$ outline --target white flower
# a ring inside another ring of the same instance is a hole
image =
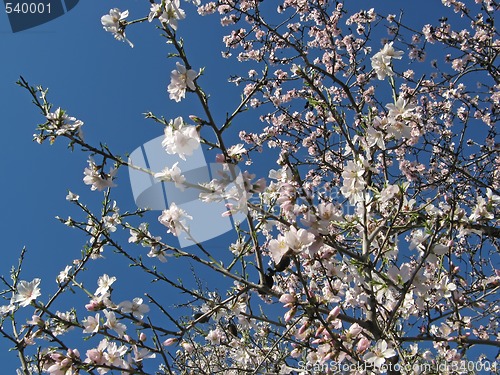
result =
[[[144,348],[138,349],[136,345],[133,345],[134,361],[136,362],[140,362],[144,359],[153,358],[157,357],[155,353],[153,353],[146,348]]]
[[[412,250],[416,248],[423,250],[423,244],[425,240],[430,236],[422,231],[424,230],[417,230],[412,233],[412,237],[409,249]]]
[[[389,185],[383,189],[380,193],[380,198],[381,202],[386,202],[393,198],[394,196],[398,194],[400,190],[398,186],[396,185]]]
[[[4,305],[0,306],[0,317],[4,317],[11,313],[10,312],[14,311],[15,307],[15,306],[11,304],[9,305]]]
[[[65,282],[69,280],[69,272],[71,271],[72,267],[68,265],[69,266],[66,266],[64,270],[60,272],[58,276],[57,275],[56,280],[58,283],[62,283]]]
[[[228,154],[230,157],[234,157],[247,152],[247,150],[245,149],[243,144],[237,144],[233,146],[228,150]]]
[[[119,304],[122,313],[130,313],[135,317],[138,319],[142,319],[145,313],[146,314],[150,310],[149,306],[143,304],[143,299],[141,298],[134,298],[132,302],[128,301],[124,301]]]
[[[148,16],[148,21],[151,22],[152,22],[153,19],[159,17],[162,12],[161,9],[161,4],[157,4],[153,3],[154,4],[151,4],[150,12]]]
[[[178,154],[181,159],[186,160],[186,155],[190,155],[200,146],[200,138],[195,126],[188,125],[184,124],[182,118],[178,116],[165,130],[165,137],[161,144],[169,154]]]
[[[165,181],[174,182],[176,187],[183,191],[185,190],[184,182],[186,181],[185,177],[181,174],[181,170],[178,166],[178,161],[170,168],[167,167],[160,172],[155,174],[154,177],[160,180]]]
[[[151,258],[158,258],[159,261],[163,263],[167,262],[167,257],[169,257],[173,255],[171,254],[167,254],[166,249],[162,247],[159,245],[156,245],[152,246],[147,256]]]
[[[400,96],[393,105],[392,103],[386,105],[386,108],[389,109],[388,117],[390,122],[391,119],[406,119],[411,116],[411,112],[417,107],[413,104],[410,104],[407,100]]]
[[[112,366],[118,367],[122,367],[126,366],[126,362],[121,358],[127,353],[127,346],[121,345],[118,347],[116,343],[111,341],[107,341],[107,346],[106,351],[104,354],[104,358],[106,359],[107,365]]]
[[[388,343],[384,340],[379,340],[376,344],[372,351],[366,354],[363,359],[367,362],[373,364],[376,368],[380,368],[385,362],[385,358],[390,358],[396,355],[395,349],[388,348]]]
[[[295,227],[291,226],[289,231],[285,235],[285,241],[288,246],[294,251],[298,252],[309,246],[313,243],[315,238],[314,234],[309,232],[304,229],[297,230]]]
[[[192,216],[188,215],[184,210],[180,208],[174,203],[172,203],[168,210],[164,210],[159,218],[160,223],[164,225],[169,229],[167,233],[172,233],[177,236],[183,231],[187,231],[188,226],[186,223],[186,219],[192,219]]]
[[[366,183],[363,177],[365,170],[362,163],[353,161],[348,161],[342,173],[343,181],[343,185],[341,188],[341,192],[352,204],[363,199],[362,193],[366,185]]]
[[[126,41],[133,48],[133,44],[125,37],[125,29],[126,23],[125,18],[127,18],[129,14],[128,10],[121,12],[118,8],[114,8],[110,10],[109,14],[101,17],[101,22],[105,31],[111,32],[116,39],[122,41]]]
[[[46,115],[47,120],[49,121],[48,130],[52,132],[56,135],[70,134],[76,132],[83,124],[83,122],[73,117],[68,116],[62,108],[58,108],[54,113],[50,113]]]
[[[107,320],[105,324],[106,327],[113,330],[121,337],[123,336],[126,330],[126,325],[123,324],[118,321],[114,312],[110,312],[106,310],[104,310],[104,314],[106,315]]]
[[[171,82],[168,86],[169,98],[178,102],[185,98],[186,89],[188,88],[194,91],[196,88],[193,80],[197,77],[197,73],[191,69],[187,70],[185,66],[178,62],[176,63],[177,69],[171,72]]]
[[[100,318],[100,314],[98,313],[94,316],[96,317],[88,316],[83,322],[84,328],[83,332],[86,333],[96,333],[99,329]]]
[[[213,345],[220,345],[221,337],[221,333],[217,330],[212,330],[207,334],[206,339],[208,341]]]
[[[71,201],[78,201],[79,197],[79,195],[75,194],[70,191],[69,190],[67,197],[66,195],[66,200]]]
[[[372,67],[375,71],[379,80],[383,80],[387,76],[393,76],[394,73],[390,64],[392,58],[400,59],[404,52],[400,51],[395,51],[393,47],[393,42],[384,45],[383,49],[375,54],[371,59]]]
[[[384,80],[386,76],[392,76],[395,74],[394,73],[391,66],[390,65],[390,59],[384,56],[379,52],[378,53],[374,55],[371,59],[372,68],[374,69],[376,73],[379,80]]]
[[[20,281],[17,287],[17,292],[13,298],[12,303],[19,303],[23,307],[28,305],[38,297],[41,295],[39,285],[41,281],[38,277],[29,282],[24,280]]]
[[[101,275],[98,280],[98,289],[96,290],[95,295],[101,295],[103,296],[107,294],[111,285],[116,281],[116,277],[110,277],[107,274]]]
[[[162,23],[167,23],[173,30],[177,30],[178,20],[181,20],[185,18],[185,14],[184,10],[180,9],[180,0],[167,0],[165,6],[165,10],[159,18]]]
[[[103,223],[105,228],[109,230],[111,232],[115,232],[117,228],[115,227],[121,223],[121,219],[119,214],[116,212],[111,216],[108,215],[103,218]]]
[[[269,241],[268,250],[269,248],[270,255],[273,260],[275,264],[278,264],[281,260],[284,255],[288,252],[289,248],[289,247],[286,242],[285,237],[279,234],[277,239],[273,239]]]
[[[107,188],[115,187],[116,186],[113,182],[113,178],[117,171],[116,169],[111,169],[109,173],[100,172],[99,169],[92,159],[88,160],[89,167],[84,169],[84,176],[83,180],[86,185],[92,185],[91,188],[92,191],[96,190],[101,191]]]
[[[393,47],[393,42],[392,42],[385,44],[383,48],[380,52],[383,55],[389,58],[401,59],[404,53],[403,51],[395,51]]]
[[[382,150],[386,149],[384,141],[384,134],[373,127],[369,126],[366,131],[365,137],[367,145],[371,148],[372,147],[376,145]]]

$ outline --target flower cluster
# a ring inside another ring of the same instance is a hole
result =
[[[117,186],[113,183],[113,179],[117,171],[115,168],[111,169],[109,173],[102,172],[102,168],[96,165],[93,159],[89,158],[88,162],[89,166],[83,171],[85,176],[83,180],[86,185],[91,185],[91,190],[96,190],[101,191],[108,188]]]
[[[105,31],[112,33],[116,40],[127,42],[133,49],[133,44],[127,39],[125,34],[125,30],[127,23],[125,20],[129,14],[128,10],[122,12],[117,8],[112,8],[108,14],[101,17],[101,22]]]
[[[177,154],[181,159],[186,160],[186,156],[192,155],[193,151],[199,148],[200,144],[200,137],[197,128],[191,125],[187,125],[181,117],[176,117],[165,129],[165,137],[161,144],[169,154]],[[180,184],[182,179],[180,175],[176,175],[177,183]],[[176,171],[177,171],[175,166],[171,168]],[[164,174],[157,175],[161,178]]]
[[[403,51],[396,51],[393,47],[393,41],[384,45],[383,49],[375,54],[371,59],[372,68],[374,69],[378,79],[383,80],[388,76],[390,77],[394,75],[391,65],[391,59],[402,59]]]

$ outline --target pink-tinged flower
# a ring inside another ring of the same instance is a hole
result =
[[[285,235],[285,241],[288,246],[295,252],[299,252],[303,250],[314,242],[315,238],[314,234],[313,234],[302,228],[298,230],[292,226],[289,231]]]
[[[273,260],[275,264],[278,264],[281,260],[284,255],[288,252],[289,248],[289,247],[286,242],[285,237],[279,234],[277,239],[273,239],[269,241],[268,250],[269,248],[270,255]]]
[[[44,365],[44,371],[48,372],[51,375],[78,375],[78,369],[73,364],[80,362],[80,355],[78,349],[68,349],[67,353],[66,355],[56,352],[54,352],[49,355],[50,359],[47,364]]]
[[[83,322],[84,328],[83,332],[86,333],[95,333],[99,330],[100,318],[100,314],[98,313],[94,316],[96,317],[88,316]]]
[[[123,357],[127,352],[127,347],[123,345],[118,346],[115,342],[107,341],[106,352],[105,351],[104,356],[106,363],[106,365],[124,368],[126,367],[126,363],[123,359]]]
[[[207,334],[206,339],[208,341],[213,345],[220,345],[222,335],[220,331],[216,329],[217,330],[212,330]]]
[[[282,295],[281,296],[279,300],[282,304],[283,303],[285,308],[292,307],[295,302],[296,302],[296,297],[291,294],[286,293]]]
[[[165,137],[161,144],[169,154],[177,154],[181,159],[186,160],[186,156],[192,155],[193,151],[197,149],[200,145],[200,138],[196,127],[191,125],[186,125],[181,117],[177,117],[174,121],[169,124],[165,129]],[[177,178],[180,184],[182,179],[179,175]]]
[[[106,360],[104,356],[104,352],[106,349],[107,345],[107,341],[108,340],[105,339],[101,340],[97,348],[94,348],[87,350],[86,355],[85,363],[100,365],[104,365]]]
[[[107,188],[115,187],[116,186],[113,182],[113,178],[117,171],[116,169],[111,169],[109,173],[100,172],[100,168],[96,165],[92,159],[88,160],[89,167],[85,168],[84,172],[85,178],[84,176],[83,180],[86,185],[92,185],[91,188],[92,191],[96,190],[101,191]]]
[[[367,337],[362,337],[358,342],[356,347],[358,352],[358,353],[362,353],[366,351],[369,347],[371,345],[371,341],[366,338]]]
[[[104,313],[107,319],[105,326],[110,329],[113,330],[121,337],[123,336],[127,328],[125,324],[120,323],[118,319],[117,318],[115,313],[111,311],[104,310]]]
[[[41,281],[38,277],[29,282],[23,280],[19,282],[17,287],[17,291],[12,300],[12,303],[19,303],[22,308],[27,306],[38,297],[41,295],[39,285]]]
[[[188,227],[186,219],[192,220],[192,216],[188,215],[184,210],[180,208],[173,202],[170,206],[168,210],[164,210],[159,218],[160,223],[164,225],[168,228],[168,233],[171,233],[177,236],[183,231],[187,231]]]
[[[385,362],[386,358],[390,358],[396,355],[395,349],[389,348],[386,340],[378,340],[374,348],[362,358],[367,362],[373,364],[376,368],[380,368]]]
[[[105,31],[112,33],[115,38],[120,41],[126,41],[133,49],[133,45],[126,37],[125,32],[125,28],[127,23],[125,20],[129,14],[128,10],[122,12],[117,8],[112,8],[108,14],[101,17],[101,22]]]
[[[196,88],[194,82],[198,74],[192,69],[187,70],[185,66],[178,62],[176,64],[177,69],[171,72],[171,82],[168,86],[169,98],[178,102],[185,98],[185,95],[187,88],[194,91]]]
[[[145,314],[149,312],[150,308],[145,304],[143,304],[143,299],[141,298],[134,298],[132,302],[128,301],[121,302],[119,305],[121,312],[126,314],[129,313],[131,314],[138,319],[142,319],[144,315]]]

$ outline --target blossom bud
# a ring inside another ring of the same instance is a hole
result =
[[[284,316],[285,322],[288,322],[293,318],[297,311],[295,307],[286,312]]]
[[[291,294],[285,293],[280,297],[279,301],[284,304],[284,307],[291,307],[295,301],[295,297]]]
[[[367,349],[370,345],[370,340],[364,337],[362,337],[358,342],[357,347],[357,351],[360,353],[362,353],[367,350]]]
[[[146,334],[143,332],[141,332],[139,336],[139,340],[142,342],[144,342],[147,338]]]
[[[337,318],[341,311],[340,306],[337,306],[332,309],[327,318],[327,321],[331,321]]]
[[[176,338],[170,338],[166,340],[163,343],[164,346],[170,346],[177,342],[179,340]]]

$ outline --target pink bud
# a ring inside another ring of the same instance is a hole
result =
[[[88,311],[95,311],[99,309],[99,303],[96,301],[93,300],[89,302],[91,303],[86,304],[85,307],[87,310]]]
[[[177,342],[179,340],[176,338],[170,338],[166,340],[163,343],[164,346],[170,346]]]
[[[337,306],[332,309],[327,318],[328,321],[331,321],[337,318],[339,315],[341,311],[340,306]]]
[[[139,340],[142,342],[144,342],[147,338],[146,334],[143,332],[141,332],[139,336]]]
[[[294,302],[295,302],[295,297],[293,295],[289,294],[284,294],[280,297],[279,301],[284,304],[290,304]]]
[[[225,158],[223,154],[217,154],[215,158],[216,163],[225,163]]]
[[[357,345],[357,350],[359,353],[363,353],[370,345],[370,340],[364,337],[362,337],[359,341]]]
[[[309,323],[307,322],[301,326],[298,331],[299,334],[303,334],[307,329],[309,327]]]

